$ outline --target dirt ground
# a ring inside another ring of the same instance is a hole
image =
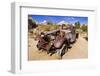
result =
[[[75,43],[71,45],[72,47],[71,49],[67,49],[69,50],[63,55],[62,59],[77,59],[84,58],[88,58],[88,41],[86,41],[83,37],[79,36],[79,37],[76,42],[77,43]],[[28,55],[28,60],[50,60],[59,59],[59,57],[56,53],[51,56],[48,54],[46,53],[48,52],[43,51],[39,51],[36,46],[37,42],[37,40],[36,42],[33,38],[29,37],[29,42]]]

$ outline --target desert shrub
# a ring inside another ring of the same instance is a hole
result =
[[[50,28],[50,30],[55,30],[59,28],[59,26],[57,25],[51,25]]]
[[[48,25],[38,25],[38,27],[37,28],[42,31],[50,31],[50,26]]]
[[[88,27],[87,26],[83,24],[81,28],[83,32],[87,32],[88,31]]]

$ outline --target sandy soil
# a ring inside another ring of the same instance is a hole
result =
[[[84,58],[88,58],[88,43],[84,38],[80,37],[79,37],[76,42],[77,43],[75,43],[71,45],[72,47],[72,48],[67,50],[69,51],[64,55],[63,56],[62,60],[63,59],[75,59]],[[38,41],[36,41],[32,38],[29,37],[29,47],[28,56],[28,60],[48,60],[59,59],[59,57],[56,53],[51,56],[48,54],[46,53],[48,52],[43,51],[39,51],[36,46],[37,42]]]

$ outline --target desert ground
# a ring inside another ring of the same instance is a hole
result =
[[[88,58],[88,41],[87,41],[81,36],[79,36],[79,37],[76,42],[77,43],[75,43],[71,45],[73,47],[69,49],[68,50],[63,56],[62,59],[77,59],[84,58]],[[48,54],[46,53],[48,52],[43,51],[39,51],[36,46],[37,42],[38,41],[36,41],[31,37],[28,38],[29,43],[28,47],[29,45],[28,50],[28,59],[29,61],[36,60],[49,60],[60,59],[58,55],[56,53],[51,56]]]

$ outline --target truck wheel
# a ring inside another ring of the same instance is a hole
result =
[[[64,44],[61,49],[57,49],[57,53],[61,60],[62,58],[62,57],[66,52],[67,50],[68,52],[68,49],[66,45],[67,44]]]
[[[42,49],[38,46],[40,45],[36,45],[39,51],[40,50]]]
[[[62,49],[61,56],[63,56],[68,50],[67,44],[65,47],[64,45],[63,51]]]
[[[76,39],[80,38],[79,37],[79,33],[76,33]]]

